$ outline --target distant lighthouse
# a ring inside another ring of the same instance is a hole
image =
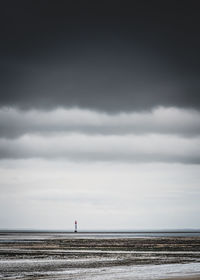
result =
[[[77,233],[77,221],[75,219],[75,228],[74,232]]]

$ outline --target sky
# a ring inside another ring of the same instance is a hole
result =
[[[193,229],[199,229],[200,199],[199,177],[200,169],[200,40],[199,32],[200,26],[199,10],[196,1],[136,1],[118,0],[96,1],[8,0],[0,2],[0,195],[0,229],[74,230],[74,221],[78,220],[78,230],[108,230]]]

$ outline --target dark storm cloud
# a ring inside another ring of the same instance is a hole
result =
[[[160,1],[72,1],[3,1],[1,5],[1,34],[0,57],[1,61],[0,72],[0,106],[18,106],[22,108],[38,107],[75,106],[110,111],[141,109],[151,108],[160,105],[166,106],[191,107],[199,109],[200,101],[199,91],[200,87],[199,77],[200,73],[200,41],[199,32],[200,22],[198,10],[194,2],[183,1],[179,2],[169,1],[165,3]]]

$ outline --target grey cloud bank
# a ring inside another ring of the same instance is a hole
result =
[[[200,164],[200,152],[199,148],[200,144],[200,137],[186,139],[173,136],[150,135],[138,136],[133,135],[123,136],[91,136],[80,134],[72,134],[68,135],[59,135],[50,137],[44,136],[26,135],[13,140],[0,139],[0,158],[47,158],[51,159],[60,158],[65,158],[69,160],[96,161],[125,161],[152,162],[156,161],[165,162],[174,162],[191,163]]]
[[[66,109],[60,108],[49,111],[35,110],[25,111],[13,108],[0,108],[0,159],[12,158],[14,159],[27,158],[41,158],[56,159],[63,158],[74,161],[109,161],[155,162],[178,162],[186,164],[200,164],[200,115],[198,111],[175,108],[170,108],[160,107],[147,112],[138,112],[111,114],[77,108]]]
[[[114,134],[118,135],[123,134],[146,134],[150,133],[167,134],[173,134],[185,136],[196,136],[200,134],[200,115],[199,111],[172,107],[159,107],[149,111],[123,113],[111,114],[90,110],[86,110],[79,108],[60,108],[47,111],[37,110],[27,110],[25,111],[10,107],[4,107],[0,109],[0,137],[5,138],[15,138],[25,134],[34,133],[45,133],[80,132],[86,134]]]

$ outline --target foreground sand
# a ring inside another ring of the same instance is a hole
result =
[[[200,280],[200,275],[198,276],[188,276],[176,277],[164,279],[161,280]]]
[[[59,233],[0,233],[0,279],[8,278],[13,280],[19,278],[24,280],[41,279],[45,280],[56,279],[62,280],[65,279],[85,279],[89,280],[98,279],[120,279],[132,280],[137,279],[152,280],[162,278],[178,280],[200,280],[200,236],[193,236],[179,237],[175,236],[153,237],[138,238],[124,234],[120,235],[110,235],[96,234],[90,235],[82,234],[82,235]],[[181,277],[175,277],[172,275],[179,275],[180,272]],[[192,276],[182,277],[187,274]]]

